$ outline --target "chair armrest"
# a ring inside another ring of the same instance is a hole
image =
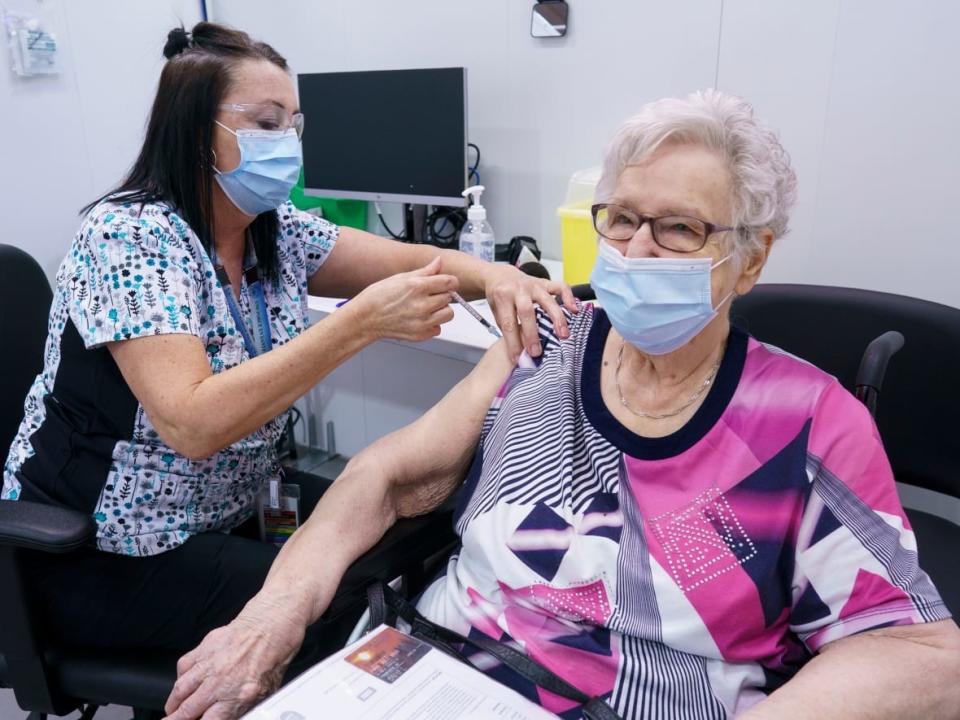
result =
[[[887,331],[870,342],[863,354],[857,373],[855,381],[854,395],[867,407],[871,415],[876,417],[880,391],[889,361],[904,346],[904,336],[898,331]]]
[[[74,551],[92,542],[96,532],[96,525],[91,516],[75,510],[46,504],[17,500],[19,501],[0,501],[0,546],[9,546],[53,553],[65,553]]]
[[[855,381],[856,387],[867,386],[880,391],[889,361],[904,345],[905,337],[898,331],[887,331],[871,341],[865,350],[859,366]]]
[[[448,553],[459,540],[453,529],[452,508],[445,507],[428,515],[400,520],[384,535],[378,543],[352,565],[345,574],[324,617],[329,622],[335,621],[341,614],[366,607],[367,598],[366,589],[374,580],[389,581],[401,575],[417,574],[423,571],[428,560],[440,553]]]
[[[585,302],[588,301],[592,301],[596,300],[596,296],[595,292],[589,283],[584,283],[571,286],[571,290],[575,298]]]

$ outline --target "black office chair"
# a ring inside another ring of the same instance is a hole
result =
[[[955,379],[960,361],[960,310],[928,301],[888,293],[846,288],[791,284],[761,284],[734,302],[731,318],[759,339],[800,356],[836,376],[847,388],[854,389],[874,414],[897,481],[960,499],[960,446],[956,439],[956,417],[960,403],[960,383]],[[956,620],[960,621],[960,526],[940,517],[914,509],[906,511],[916,536],[922,568],[930,575]],[[907,341],[886,369],[886,359],[865,354],[861,363],[860,350],[888,331],[900,332]],[[874,372],[874,380],[864,380],[861,370]]]
[[[91,719],[99,706],[114,704],[133,707],[135,720],[158,718],[175,679],[176,656],[168,653],[121,652],[87,648],[65,647],[44,633],[44,621],[37,611],[20,568],[37,552],[68,553],[93,543],[96,528],[91,517],[75,510],[21,501],[0,501],[0,674],[0,687],[12,688],[20,707],[30,712],[29,720],[44,720],[47,714],[62,715],[82,707],[84,720]],[[4,458],[21,421],[25,395],[43,364],[43,350],[52,295],[46,277],[36,261],[20,249],[0,244],[0,455]],[[334,638],[344,641],[366,604],[366,588],[372,581],[387,581],[404,574],[415,587],[426,580],[426,561],[449,552],[455,541],[450,510],[400,522],[347,572],[323,621]]]

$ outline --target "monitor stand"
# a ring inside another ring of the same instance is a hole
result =
[[[422,244],[424,241],[424,232],[427,209],[427,205],[406,203],[403,205],[404,219],[404,238],[406,242]]]

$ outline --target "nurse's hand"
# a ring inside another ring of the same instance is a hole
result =
[[[531,357],[538,357],[542,352],[536,320],[535,304],[550,316],[558,336],[562,339],[568,337],[569,331],[566,319],[557,300],[558,295],[562,306],[575,313],[579,312],[569,285],[564,282],[533,277],[525,274],[512,265],[491,263],[485,275],[484,291],[505,340],[510,357],[515,362],[525,348]]]
[[[441,258],[436,258],[425,266],[410,272],[400,273],[370,285],[340,309],[356,313],[360,327],[371,334],[371,340],[388,338],[411,341],[422,341],[440,334],[440,326],[453,318],[451,291],[457,291],[458,281],[455,276],[441,273]]]
[[[222,720],[237,718],[280,687],[284,672],[304,641],[305,623],[284,613],[283,609],[272,606],[255,597],[232,623],[209,632],[199,646],[179,659],[177,666],[177,680],[165,705],[166,720]]]

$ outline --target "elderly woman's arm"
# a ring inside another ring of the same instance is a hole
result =
[[[798,674],[764,701],[741,716],[742,720],[859,720],[872,720],[916,718],[926,720],[957,720],[960,716],[960,631],[951,619],[931,623],[878,629],[841,639],[824,646],[818,655],[800,670]]]
[[[353,458],[306,522],[285,545],[273,565],[264,586],[230,625],[212,631],[195,650],[182,657],[178,665],[178,679],[165,707],[171,720],[236,717],[278,687],[284,672],[301,645],[306,627],[318,619],[327,607],[347,567],[377,541],[398,517],[422,514],[438,506],[461,483],[476,447],[486,410],[513,367],[504,341],[493,346],[470,374],[416,422],[381,439]]]

